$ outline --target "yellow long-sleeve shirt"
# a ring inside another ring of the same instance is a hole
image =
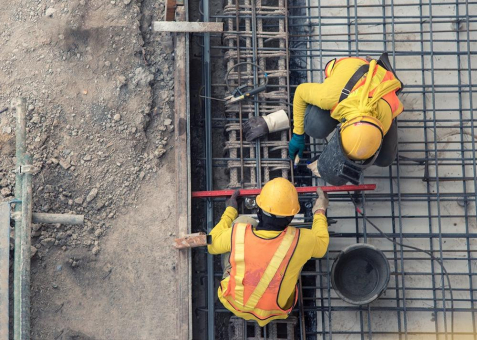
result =
[[[299,135],[304,134],[304,120],[306,108],[308,104],[317,106],[325,110],[331,110],[338,103],[341,92],[349,80],[359,68],[361,66],[367,62],[360,58],[349,58],[336,63],[332,70],[332,74],[321,83],[304,83],[299,85],[296,89],[293,104],[294,133]],[[379,119],[383,126],[383,134],[386,134],[390,127],[393,119],[393,115],[390,106],[383,100],[379,100],[377,104],[376,116],[375,118]]]
[[[299,275],[304,264],[311,258],[321,258],[326,254],[329,242],[328,226],[326,217],[322,214],[315,214],[311,231],[304,228],[300,229],[300,237],[295,252],[292,257],[284,276],[279,293],[278,299],[278,303],[281,308],[286,309],[292,303],[297,282]],[[237,210],[232,207],[228,207],[223,214],[220,221],[211,231],[212,242],[208,247],[209,254],[223,254],[231,251],[232,222],[236,219],[238,215]],[[253,230],[258,237],[270,239],[278,236],[282,232],[278,231]],[[221,291],[219,288],[219,297],[222,301]]]

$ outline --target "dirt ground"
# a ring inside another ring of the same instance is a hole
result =
[[[28,152],[33,155],[35,164],[40,170],[34,179],[34,211],[85,214],[85,226],[33,225],[32,244],[35,248],[32,260],[32,339],[175,339],[175,288],[174,275],[176,254],[170,247],[173,236],[175,202],[172,135],[173,131],[173,45],[171,35],[151,34],[151,21],[163,19],[164,1],[141,0],[12,0],[0,4],[0,110],[7,108],[15,97],[22,96],[28,100]],[[0,191],[3,202],[12,199],[14,183],[15,116],[12,109],[0,114]]]

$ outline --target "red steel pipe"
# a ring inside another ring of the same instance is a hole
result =
[[[365,184],[363,185],[354,185],[332,186],[323,186],[321,187],[324,192],[336,192],[359,191],[372,191],[376,189],[376,184]],[[217,190],[215,191],[198,191],[192,192],[192,198],[199,198],[222,197],[227,197],[232,195],[236,190]],[[261,189],[240,189],[239,196],[255,196],[261,193]],[[317,188],[318,187],[314,186],[309,187],[296,187],[298,193],[312,193],[316,192]]]

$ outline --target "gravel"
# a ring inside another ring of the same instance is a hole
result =
[[[170,33],[153,34],[150,30],[152,15],[141,13],[143,1],[119,0],[113,5],[110,1],[90,0],[51,1],[41,0],[25,0],[2,18],[7,20],[2,23],[2,52],[0,56],[0,70],[6,81],[0,85],[0,108],[7,106],[15,97],[22,96],[27,99],[27,152],[33,156],[33,165],[40,170],[33,178],[34,212],[84,214],[85,218],[85,230],[80,226],[35,226],[32,230],[32,243],[36,250],[35,258],[40,262],[47,261],[52,248],[66,251],[79,248],[99,256],[101,239],[114,227],[112,221],[125,210],[121,207],[134,205],[138,198],[137,193],[142,183],[166,163],[171,146],[167,141],[172,134],[173,109],[173,39]],[[0,114],[0,201],[11,200],[15,183],[15,133],[16,119],[14,110],[10,109]],[[164,13],[164,5],[155,3],[154,13]]]

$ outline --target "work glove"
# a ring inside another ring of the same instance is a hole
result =
[[[244,124],[243,122],[243,133],[245,134],[245,138],[247,142],[252,142],[252,141],[269,133],[269,129],[263,117],[259,116],[260,117],[252,117],[248,119]]]
[[[266,116],[252,117],[247,120],[243,125],[243,131],[247,142],[251,142],[256,139],[261,137],[269,133],[285,130],[289,128],[289,120],[287,115],[284,110],[280,110],[270,114]]]
[[[299,158],[303,158],[303,152],[305,148],[305,136],[304,134],[300,135],[294,133],[289,143],[289,156],[291,160],[294,160],[297,153],[298,153]]]
[[[327,209],[329,204],[328,195],[325,193],[323,191],[319,186],[317,189],[317,193],[318,197],[316,200],[314,205],[312,209],[313,215],[318,210],[323,210],[326,212]]]
[[[318,159],[313,162],[307,165],[307,167],[310,171],[311,169],[312,174],[316,176],[321,178],[321,176],[318,170]]]
[[[239,190],[237,189],[227,201],[226,199],[226,207],[232,207],[238,210],[238,205],[237,198],[239,195]]]

